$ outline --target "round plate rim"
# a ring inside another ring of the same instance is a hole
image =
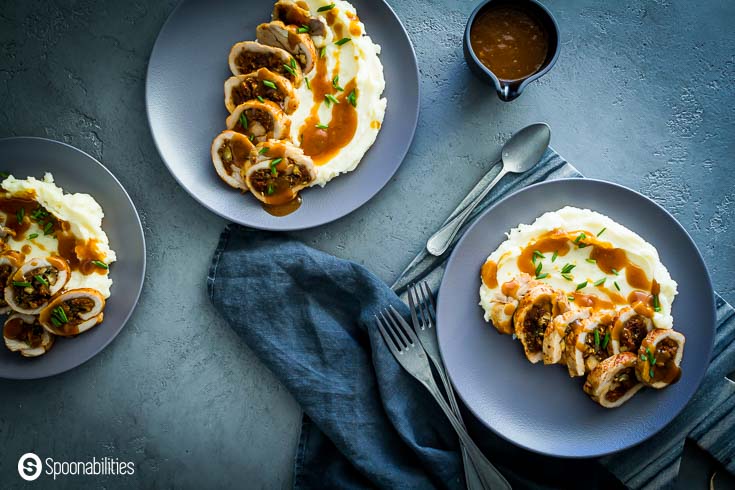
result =
[[[707,354],[708,368],[712,355],[716,330],[716,303],[715,294],[710,274],[700,250],[688,232],[678,220],[662,206],[643,194],[623,185],[599,179],[580,177],[571,177],[539,182],[519,189],[499,200],[478,216],[455,245],[447,262],[437,296],[437,335],[439,340],[439,348],[442,359],[446,359],[443,346],[438,333],[441,328],[439,312],[444,308],[441,293],[445,283],[446,271],[450,269],[458,258],[458,253],[462,248],[464,241],[486,216],[502,203],[519,194],[526,192],[530,189],[572,181],[579,182],[583,185],[591,184],[609,186],[621,191],[631,193],[641,197],[665,213],[684,235],[697,253],[696,257],[705,273],[705,280],[708,292],[707,296],[711,297],[710,307],[712,340],[708,347]],[[707,372],[706,367],[696,380],[695,386],[688,398],[667,420],[645,437],[635,441],[631,441],[616,448],[583,455],[559,454],[552,451],[537,448],[515,441],[486,422],[468,402],[459,390],[455,390],[465,406],[480,423],[498,436],[514,445],[538,454],[566,459],[580,459],[601,457],[619,452],[642,443],[654,436],[666,427],[683,411],[699,388]],[[447,375],[452,379],[450,368],[446,366]]]
[[[144,284],[147,265],[147,250],[144,232],[138,211],[136,207],[125,188],[110,170],[95,158],[86,152],[69,144],[49,138],[34,136],[14,136],[0,139],[0,145],[8,141],[29,140],[34,140],[66,147],[79,153],[91,163],[98,165],[113,181],[123,193],[133,211],[143,247],[142,254],[142,266],[138,288],[135,294],[134,301],[129,311],[125,314],[122,322],[112,336],[108,339],[93,353],[79,357],[80,362],[61,369],[52,370],[48,374],[40,376],[9,376],[0,374],[0,379],[20,380],[42,379],[58,375],[79,367],[102,352],[120,333],[127,323],[138,305]]]
[[[156,54],[161,36],[175,15],[187,0],[181,0],[169,15],[159,31],[148,59],[148,63],[146,68],[145,95],[146,117],[153,141],[160,158],[179,186],[185,190],[195,201],[216,215],[241,225],[267,231],[295,231],[315,228],[341,219],[365,205],[375,197],[390,181],[401,166],[413,143],[417,127],[421,104],[421,90],[420,75],[416,53],[410,37],[403,23],[390,5],[384,0],[379,0],[396,19],[411,51],[411,61],[416,79],[416,107],[411,119],[411,126],[410,135],[404,148],[400,153],[399,163],[389,172],[385,173],[381,183],[374,188],[364,200],[351,209],[341,211],[334,216],[309,225],[301,225],[297,224],[281,226],[256,225],[244,219],[221,212],[195,194],[183,183],[170,164],[166,160],[153,127],[151,111],[152,104],[149,98],[151,89],[151,61]]]

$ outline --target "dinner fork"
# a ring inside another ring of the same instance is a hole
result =
[[[431,291],[428,285],[425,281],[418,284],[408,284],[407,293],[414,330],[425,352],[439,376],[451,408],[460,423],[464,426],[461,413],[458,406],[452,385],[449,380],[440,355],[434,320],[435,308]],[[482,483],[464,444],[462,442],[461,447],[465,478],[468,489],[472,490],[482,488]]]
[[[483,484],[486,489],[510,489],[511,487],[502,475],[485,457],[476,445],[443,397],[433,377],[427,356],[418,339],[412,329],[395,309],[387,309],[380,312],[380,316],[375,316],[377,326],[386,344],[394,357],[404,369],[425,387],[434,398],[455,430],[460,440],[465,446]]]

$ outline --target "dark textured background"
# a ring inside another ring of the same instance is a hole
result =
[[[29,450],[60,460],[112,456],[137,463],[135,480],[95,479],[96,487],[140,486],[211,487],[234,481],[253,488],[288,487],[299,422],[299,407],[212,309],[205,295],[205,272],[224,221],[199,206],[179,188],[160,161],[149,132],[144,109],[144,82],[147,60],[160,27],[176,4],[172,1],[128,2],[69,0],[46,2],[0,0],[0,136],[37,135],[65,141],[99,158],[126,186],[143,219],[148,243],[148,276],[141,302],[130,323],[110,347],[82,367],[48,380],[0,383],[0,487],[20,485],[15,466],[19,455]],[[474,2],[391,0],[414,42],[422,75],[422,111],[414,145],[394,180],[370,203],[337,223],[299,234],[309,244],[363,264],[390,282],[485,170],[505,139],[515,130],[538,119],[549,122],[553,130],[552,145],[587,176],[619,182],[649,195],[673,213],[693,236],[704,255],[717,289],[729,302],[735,301],[735,246],[732,233],[735,220],[735,118],[733,114],[735,67],[735,2],[673,0],[602,2],[593,0],[545,1],[560,23],[563,50],[555,68],[512,103],[501,103],[488,88],[469,74],[461,55],[461,34]],[[704,460],[694,460],[689,481],[703,485]],[[68,479],[56,483],[71,488],[92,480]]]

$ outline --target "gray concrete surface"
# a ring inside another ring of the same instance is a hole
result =
[[[62,461],[106,456],[135,461],[137,471],[133,479],[63,479],[53,487],[77,488],[85,483],[104,488],[141,487],[212,488],[230,483],[251,488],[289,487],[300,414],[298,406],[213,310],[205,296],[205,274],[224,221],[197,205],[175,182],[158,158],[148,129],[144,108],[144,71],[156,35],[175,1],[126,2],[75,0],[36,2],[0,0],[0,137],[15,135],[46,136],[71,143],[98,158],[115,173],[129,191],[144,221],[149,253],[147,284],[135,316],[112,345],[84,366],[54,378],[31,382],[0,382],[0,487],[22,488],[16,469],[17,457],[30,449]],[[390,282],[483,172],[510,133],[532,121],[548,121],[553,129],[552,145],[587,176],[615,181],[646,193],[674,213],[693,236],[704,255],[717,288],[729,302],[735,301],[735,246],[732,233],[735,220],[735,118],[733,114],[735,67],[735,3],[715,0],[693,3],[682,0],[599,2],[592,0],[545,1],[560,23],[563,47],[557,66],[513,103],[502,103],[466,69],[461,52],[461,30],[475,2],[391,0],[414,42],[422,74],[422,111],[414,146],[394,179],[371,203],[336,223],[298,235],[311,245],[363,264]]]

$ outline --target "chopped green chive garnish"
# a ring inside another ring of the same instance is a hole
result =
[[[586,238],[586,234],[583,232],[582,232],[575,238],[574,242],[575,244],[579,244],[580,241]]]
[[[61,306],[58,306],[52,310],[52,314],[62,323],[68,323],[68,318],[65,311],[64,310]]]
[[[243,111],[240,115],[239,119],[241,126],[242,124],[243,129],[247,130],[248,126],[248,121],[246,116],[244,112]]]
[[[603,227],[601,231],[595,235],[598,237],[602,235],[606,230],[606,227]]]
[[[618,274],[619,276],[619,272],[614,268],[612,268],[611,271],[613,274],[617,276]]]
[[[259,102],[264,103],[264,101],[263,97],[258,95],[257,97],[256,97]]]
[[[320,58],[324,58],[326,54],[326,46],[325,46],[320,49],[320,55],[319,53]]]
[[[328,125],[323,124],[320,123],[315,125],[315,127],[319,129],[328,129]]]
[[[350,93],[347,97],[347,101],[354,107],[356,107],[356,94],[354,90],[350,92]]]
[[[329,106],[329,103],[339,104],[339,100],[331,94],[326,94],[325,97],[326,103],[327,101],[327,106]]]
[[[249,137],[249,139],[252,143],[254,140],[254,136],[252,133]]]
[[[20,208],[17,212],[16,214],[17,222],[20,223],[23,221],[25,214],[25,208]]]
[[[658,295],[653,295],[653,303],[654,311],[659,312],[661,311],[661,308]]]
[[[98,260],[93,260],[92,263],[96,266],[103,269],[109,269],[109,266],[105,263]]]
[[[569,296],[566,298],[570,301],[574,301],[575,299],[575,297],[573,296]]]
[[[52,233],[53,231],[53,223],[51,222],[47,222],[44,227],[44,235],[48,235]]]
[[[52,323],[57,327],[60,327],[62,325],[60,321],[55,318],[57,317],[52,316],[51,319]]]
[[[544,259],[546,257],[538,250],[534,250],[533,255],[533,260],[535,263],[535,259],[538,258]]]
[[[303,25],[297,29],[297,32],[300,33],[304,33],[309,32],[310,29],[309,28],[307,25]]]
[[[307,89],[311,90],[311,87],[309,78],[305,77],[304,78]]]
[[[284,69],[293,76],[296,76],[296,72],[294,68],[286,64],[282,65]]]
[[[587,285],[587,281],[577,284],[576,289],[577,290],[579,290],[585,288]]]
[[[325,6],[323,6],[317,9],[317,12],[324,12],[333,9],[335,6],[335,4],[333,3]]]
[[[551,261],[554,262],[555,262],[555,261],[558,256],[558,251],[555,251],[553,255],[552,256]]]
[[[602,342],[602,347],[604,350],[607,346],[609,342],[610,338],[610,333],[608,330],[605,335]]]
[[[34,275],[34,278],[40,283],[46,286],[50,285],[49,284],[48,282],[43,276],[39,275]]]
[[[339,91],[343,91],[344,89],[339,84],[339,75],[336,75],[332,81],[332,87]]]
[[[33,233],[28,236],[29,239],[32,240],[38,237],[39,236],[38,233]]]
[[[266,192],[269,196],[274,194],[275,190],[275,188],[273,184],[271,183],[269,183],[267,187],[267,191]]]
[[[294,69],[297,67],[295,58],[291,58],[290,63],[289,61],[290,66]]]
[[[640,359],[643,361],[645,361],[647,359],[645,355],[640,355]]]
[[[273,176],[277,176],[278,175],[276,167],[283,159],[283,158],[278,157],[280,158],[273,159],[270,163],[270,169]]]
[[[549,274],[547,273],[542,273],[544,274],[537,275],[535,279],[543,279],[549,276]]]
[[[621,289],[617,282],[615,280],[614,283],[613,283],[617,290],[620,291],[621,291]]]
[[[600,346],[600,338],[599,331],[600,330],[596,329],[594,331],[594,336],[595,346],[598,347]]]
[[[277,89],[277,86],[272,81],[268,80],[263,80],[263,85],[269,88],[273,89]],[[285,64],[284,66],[286,66]]]
[[[570,275],[565,273],[561,273],[562,277],[568,281],[573,281],[573,277]]]
[[[596,287],[600,286],[604,284],[606,280],[606,278],[602,278],[594,283],[595,288]]]
[[[561,272],[564,274],[567,274],[571,272],[576,266],[577,265],[571,264],[567,264],[562,268]]]
[[[32,287],[32,284],[28,282],[25,282],[13,281],[13,286],[18,287],[26,288],[27,287]]]
[[[594,259],[589,258],[585,259],[588,263],[596,264],[596,260]]]
[[[652,380],[655,376],[654,370],[652,367],[649,371],[649,376]]]
[[[543,264],[539,262],[535,270],[535,275],[538,276],[541,272],[543,265]]]
[[[349,38],[343,38],[338,41],[335,42],[336,45],[341,46],[352,40]]]
[[[269,147],[265,146],[258,151],[259,156],[260,155],[262,155],[268,152],[269,151]]]

